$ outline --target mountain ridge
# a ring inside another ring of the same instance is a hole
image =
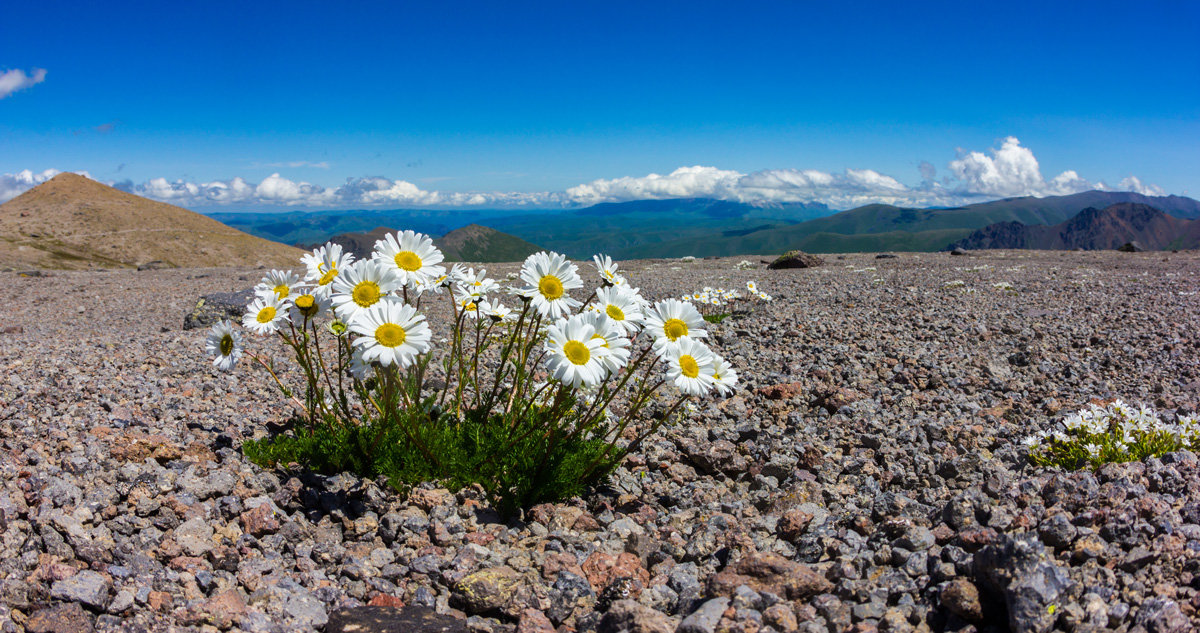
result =
[[[170,267],[277,266],[295,264],[302,252],[298,249],[254,236],[230,227],[199,213],[118,190],[80,175],[64,172],[0,205],[0,242],[6,246],[0,250],[0,267],[20,267],[66,269],[133,267],[153,262]]]
[[[971,250],[985,249],[1092,250],[1115,249],[1133,241],[1146,250],[1187,249],[1200,247],[1200,221],[1173,217],[1154,207],[1145,204],[1126,202],[1116,204],[1100,209],[1089,207],[1064,222],[1054,225],[1025,225],[1015,222],[996,223],[980,229],[947,247]]]

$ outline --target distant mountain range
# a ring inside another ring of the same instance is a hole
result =
[[[163,267],[296,266],[303,252],[298,249],[240,232],[198,213],[124,192],[67,171],[0,205],[0,268],[84,269],[133,267],[154,262]]]
[[[1053,225],[1027,225],[1016,222],[996,223],[975,231],[963,239],[950,245],[950,248],[979,249],[1025,249],[1058,250],[1083,249],[1088,250],[1115,249],[1129,243],[1135,243],[1145,250],[1190,249],[1200,247],[1200,220],[1190,220],[1173,217],[1152,206],[1136,203],[1118,203],[1102,209],[1088,208],[1064,222]]]
[[[528,255],[545,249],[510,235],[485,226],[471,224],[454,230],[439,238],[434,238],[434,243],[445,255],[446,261],[479,262],[506,262],[523,261]],[[383,239],[389,233],[396,233],[397,229],[378,227],[366,233],[345,233],[334,236],[327,241],[339,244],[358,259],[371,257],[376,242]],[[302,246],[307,249],[314,248],[320,244],[316,243]]]
[[[541,211],[519,214],[495,210],[444,211],[410,210],[270,214],[226,213],[211,216],[249,233],[288,243],[316,243],[345,232],[365,232],[380,226],[422,231],[437,236],[469,224],[482,224],[531,243],[581,259],[603,251],[618,259],[779,253],[794,248],[816,253],[941,250],[977,230],[995,223],[1012,222],[1028,225],[1060,224],[1088,207],[1100,209],[1126,202],[1150,205],[1174,217],[1184,219],[1200,218],[1200,201],[1178,196],[1152,197],[1129,192],[1090,191],[1066,196],[1010,198],[951,208],[911,208],[874,204],[836,213],[823,205],[786,204],[763,206],[707,199],[652,200],[601,204],[573,211]]]

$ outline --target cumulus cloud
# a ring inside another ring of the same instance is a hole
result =
[[[44,81],[47,71],[39,68],[33,70],[31,75],[27,75],[23,70],[17,69],[0,72],[0,99],[3,99],[18,91],[28,88]]]
[[[709,198],[755,204],[798,203],[820,203],[843,209],[871,203],[882,203],[909,206],[948,206],[1002,197],[1064,195],[1093,189],[1112,190],[1103,182],[1092,182],[1070,169],[1046,180],[1033,153],[1014,137],[1003,138],[999,147],[985,152],[959,150],[959,156],[948,164],[950,174],[938,182],[936,167],[926,162],[919,163],[920,183],[911,187],[893,177],[871,169],[849,168],[837,173],[810,169],[768,169],[747,173],[710,166],[681,167],[669,173],[593,180],[558,192],[446,192],[424,189],[412,182],[377,176],[349,178],[340,186],[326,187],[274,173],[256,184],[240,177],[203,183],[155,178],[139,184],[126,180],[113,185],[133,193],[187,207],[206,207],[226,205],[315,208],[460,207],[580,207],[598,203],[681,198]],[[51,169],[36,175],[29,170],[0,177],[0,203],[58,173]],[[1165,195],[1163,189],[1130,176],[1121,181],[1117,189],[1152,195]],[[303,163],[310,168],[324,163]]]
[[[47,169],[37,174],[27,169],[17,173],[0,175],[0,202],[6,201],[43,182],[48,180],[61,172],[55,169]]]

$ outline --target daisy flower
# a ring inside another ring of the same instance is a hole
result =
[[[585,320],[584,315],[577,315],[568,319],[560,319],[548,327],[545,348],[548,353],[546,359],[547,368],[551,376],[562,383],[573,387],[598,385],[607,374],[605,358],[609,353],[603,338],[594,338],[595,328]]]
[[[667,359],[668,365],[667,378],[684,393],[690,395],[704,395],[714,387],[714,360],[715,356],[707,346],[689,336],[681,336],[676,343],[667,350]]]
[[[332,303],[331,299],[313,287],[302,287],[293,290],[289,314],[290,320],[294,323],[301,324],[314,321],[318,317],[323,316],[331,310]]]
[[[385,262],[396,271],[401,285],[415,285],[420,281],[437,278],[446,272],[443,266],[437,266],[444,258],[442,252],[434,246],[432,240],[429,236],[409,230],[394,234],[387,234],[384,239],[377,241],[374,248],[374,259]]]
[[[364,350],[361,347],[353,351],[348,369],[351,376],[356,379],[361,381],[371,376],[373,372],[373,365],[363,359]]]
[[[477,274],[472,267],[456,278],[456,282],[461,290],[473,297],[479,298],[484,296],[499,289],[499,284],[493,279],[486,277],[486,269],[481,269]]]
[[[308,267],[305,280],[315,284],[317,292],[327,297],[331,295],[332,284],[341,271],[349,267],[354,261],[354,257],[351,253],[345,252],[341,245],[330,242],[301,257],[301,261]]]
[[[593,257],[594,263],[605,285],[615,285],[614,282],[620,275],[616,272],[619,266],[608,255],[602,254],[598,254]]]
[[[207,355],[214,356],[213,365],[223,371],[231,371],[242,354],[243,344],[243,339],[241,334],[233,329],[232,323],[226,319],[215,324],[211,329],[205,344]]]
[[[418,314],[413,306],[394,301],[384,301],[357,313],[350,325],[350,331],[359,335],[353,342],[354,347],[362,350],[362,361],[369,363],[377,362],[385,367],[394,364],[403,369],[411,365],[419,354],[430,351],[431,333],[423,315]]]
[[[571,298],[566,294],[568,290],[582,287],[582,281],[577,273],[577,267],[566,260],[564,255],[557,253],[548,253],[543,251],[531,255],[524,261],[520,276],[525,285],[518,290],[519,294],[530,299],[533,305],[543,317],[559,318],[572,309],[581,305],[579,301]]]
[[[642,307],[636,296],[624,287],[615,286],[597,289],[596,300],[591,306],[604,314],[617,326],[627,334],[633,334],[639,329],[643,320]]]
[[[272,333],[278,330],[284,322],[287,322],[287,311],[291,304],[273,295],[259,295],[249,304],[243,319],[243,326],[259,335]]]
[[[479,316],[479,310],[478,299],[469,294],[461,293],[456,291],[456,304],[459,310],[468,317],[476,320]]]
[[[292,292],[299,283],[301,278],[292,271],[272,270],[254,287],[255,295],[274,295],[282,300],[289,299]]]
[[[333,283],[333,293],[332,302],[338,317],[348,322],[359,312],[379,304],[392,291],[398,289],[401,285],[394,267],[388,266],[383,261],[373,259],[356,262],[339,274]]]
[[[721,356],[714,354],[713,369],[713,379],[715,387],[721,395],[726,395],[733,392],[737,383],[738,377],[737,373],[731,365]]]
[[[645,332],[654,339],[654,347],[660,351],[664,346],[677,343],[684,336],[694,339],[707,337],[707,332],[703,328],[705,321],[696,308],[690,303],[669,298],[659,302],[645,314]]]
[[[604,314],[593,310],[580,315],[585,322],[593,326],[595,332],[592,338],[601,340],[608,352],[603,361],[609,375],[615,373],[627,364],[630,356],[630,339],[626,337],[623,328]]]
[[[493,302],[489,300],[485,299],[478,303],[478,312],[496,322],[511,320],[512,310],[497,301]]]
[[[746,287],[749,292],[753,294],[757,294],[759,292],[757,287],[756,282],[751,280],[746,283]]]

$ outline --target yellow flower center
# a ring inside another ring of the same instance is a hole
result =
[[[683,336],[687,335],[689,331],[687,325],[683,320],[676,318],[672,318],[665,321],[663,326],[664,334],[669,340],[674,341]]]
[[[256,318],[259,323],[267,323],[273,321],[276,315],[276,309],[271,306],[266,306],[259,311]]]
[[[397,324],[389,323],[385,323],[377,328],[375,335],[376,341],[381,345],[391,348],[397,347],[405,342],[406,338],[405,330]]]
[[[420,270],[423,264],[421,258],[415,253],[411,251],[401,251],[395,255],[394,259],[397,266],[402,269],[410,272],[414,272]]]
[[[681,355],[679,359],[680,368],[683,375],[689,378],[697,378],[699,375],[699,365],[692,355]]]
[[[229,334],[225,334],[221,339],[219,343],[219,348],[222,356],[228,356],[232,353],[234,346],[234,342],[232,336]]]
[[[288,286],[284,284],[280,284],[273,288],[274,293],[281,299],[287,298],[290,291]]]
[[[590,351],[587,345],[581,342],[572,340],[567,342],[563,346],[563,352],[570,362],[576,365],[583,365],[587,363],[590,358]]]
[[[593,340],[599,339],[602,343],[602,347],[608,348],[609,346],[607,339],[598,333],[597,333],[592,336]]]
[[[561,298],[565,292],[561,281],[556,277],[552,275],[546,275],[541,278],[538,285],[539,292],[548,300],[555,300]]]
[[[331,267],[329,271],[325,272],[322,276],[318,281],[318,285],[324,286],[328,284],[334,280],[338,273],[337,268]]]
[[[315,303],[315,298],[311,295],[302,295],[295,300],[295,305],[299,312],[306,317],[312,317],[317,311],[317,307]]]
[[[380,297],[380,290],[378,284],[372,281],[362,281],[355,286],[352,292],[352,297],[355,303],[362,307],[370,307],[379,301]]]
[[[606,314],[611,318],[618,321],[622,321],[626,319],[623,311],[617,306],[613,304],[609,304],[605,310]]]

